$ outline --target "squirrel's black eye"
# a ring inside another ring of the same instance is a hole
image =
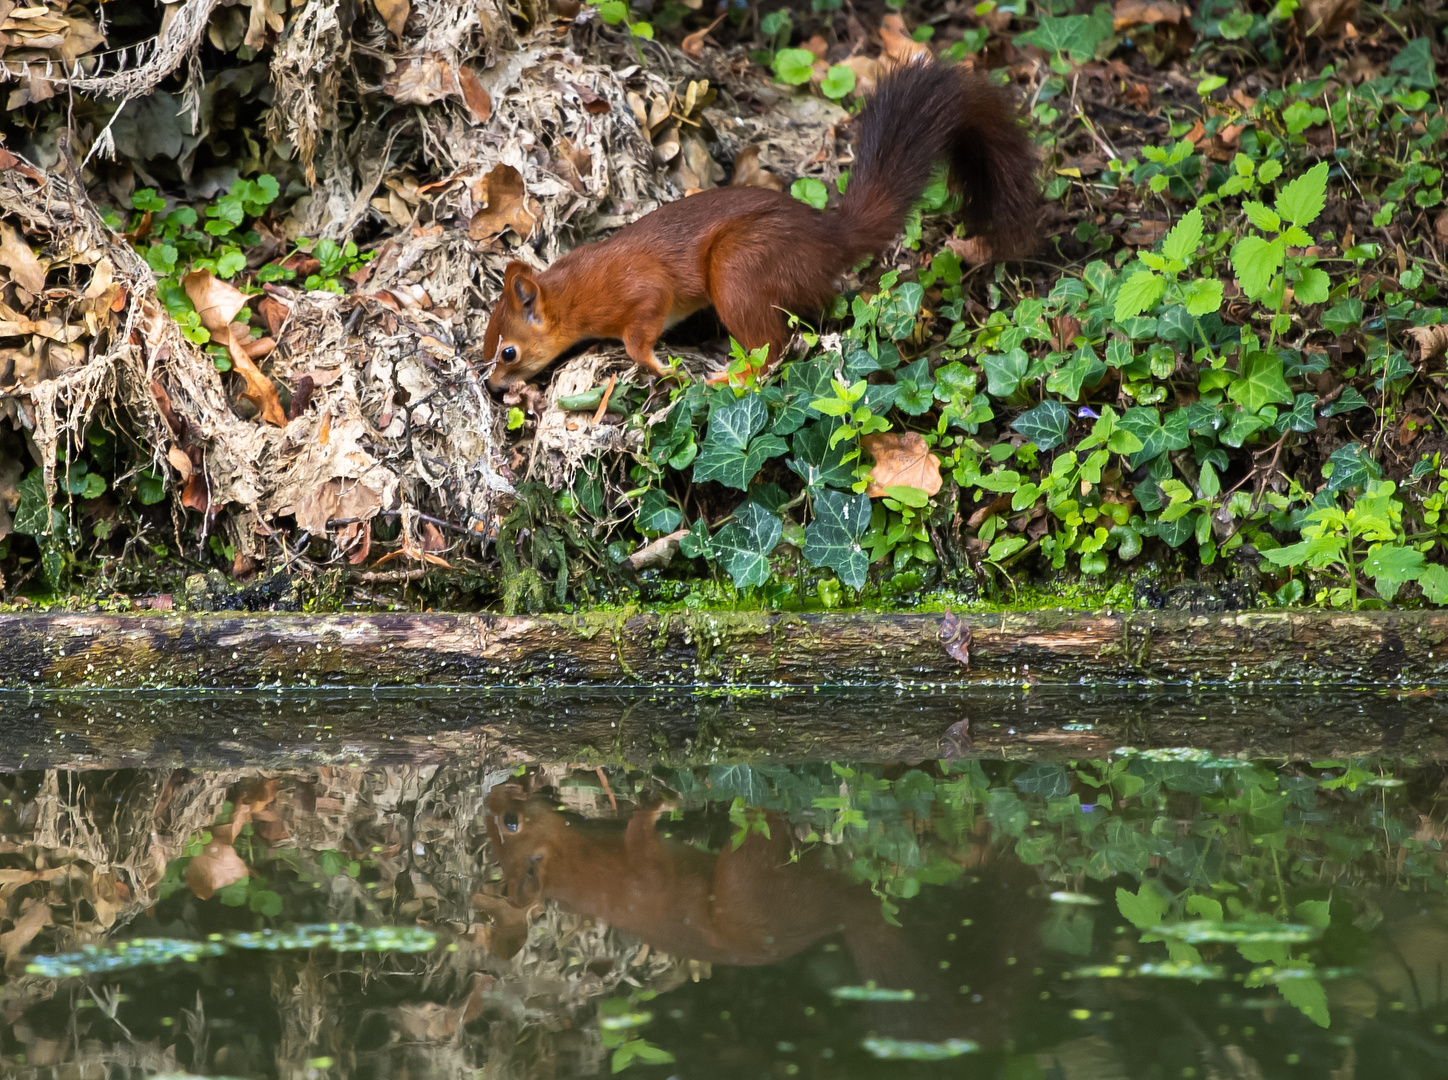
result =
[[[500,355],[502,363],[511,364],[517,359],[517,351],[516,347],[510,345],[503,348]]]
[[[517,832],[519,827],[519,823],[517,815],[513,813],[506,813],[503,818],[504,826],[509,832]]]

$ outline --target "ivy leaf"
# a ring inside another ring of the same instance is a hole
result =
[[[1381,468],[1371,456],[1364,453],[1362,445],[1350,442],[1341,447],[1330,456],[1324,468],[1324,474],[1328,471],[1326,466],[1331,466],[1331,473],[1326,489],[1333,492],[1353,487],[1366,487],[1371,480],[1382,478]]]
[[[1036,762],[1029,766],[1025,772],[1014,779],[1013,783],[1023,793],[1049,799],[1065,796],[1070,793],[1071,787],[1070,777],[1065,768],[1057,764],[1044,762]]]
[[[1283,365],[1280,357],[1272,353],[1255,351],[1248,354],[1242,365],[1241,372],[1228,389],[1228,397],[1250,413],[1256,414],[1266,405],[1271,403],[1290,404],[1295,400],[1283,377]]]
[[[648,491],[643,497],[637,519],[637,527],[645,533],[660,534],[670,533],[677,529],[682,521],[682,513],[678,508],[670,504],[666,495],[662,490],[656,488]]]
[[[1050,450],[1063,443],[1070,423],[1070,416],[1066,409],[1059,401],[1049,399],[1015,419],[1010,426],[1020,432],[1033,442],[1041,452]]]
[[[794,455],[787,463],[788,467],[803,479],[812,492],[828,487],[850,488],[854,481],[853,468],[845,462],[845,456],[853,448],[848,440],[842,440],[834,446],[830,446],[834,432],[840,427],[840,421],[830,418],[812,424],[795,433],[792,440]]]
[[[1321,318],[1322,327],[1337,335],[1342,335],[1348,330],[1360,324],[1362,319],[1364,310],[1362,300],[1355,298],[1350,298],[1335,305],[1326,311]]]
[[[1084,385],[1097,383],[1106,374],[1106,367],[1098,358],[1090,345],[1083,345],[1068,362],[1051,374],[1046,383],[1046,390],[1059,394],[1065,399],[1075,401],[1079,399]]]
[[[981,365],[987,377],[988,383],[987,390],[990,395],[997,398],[1007,398],[1015,392],[1029,367],[1029,357],[1023,348],[1014,348],[1003,354],[989,354],[982,358]]]
[[[1114,310],[1114,317],[1118,320],[1134,317],[1156,306],[1160,299],[1165,287],[1165,279],[1149,270],[1142,269],[1122,283],[1117,295]]]
[[[1276,209],[1283,219],[1297,226],[1305,226],[1315,220],[1324,208],[1329,166],[1328,162],[1322,162],[1304,174],[1283,186],[1276,200]]]
[[[1359,391],[1354,387],[1346,385],[1336,401],[1330,403],[1321,410],[1321,414],[1326,417],[1330,417],[1361,408],[1369,408],[1369,404]]]
[[[36,537],[44,536],[52,532],[59,532],[58,526],[64,523],[55,521],[61,515],[49,506],[45,490],[42,469],[36,468],[30,472],[26,478],[17,485],[19,500],[13,519],[13,528],[15,532]]]
[[[1252,299],[1260,299],[1265,296],[1282,267],[1285,254],[1285,242],[1279,239],[1271,242],[1257,236],[1248,236],[1237,243],[1231,251],[1230,260],[1244,292]]]
[[[804,556],[814,567],[827,567],[835,571],[842,582],[858,589],[864,585],[869,562],[860,542],[870,524],[871,508],[869,497],[863,494],[849,495],[826,488],[814,500],[814,520],[806,527]]]
[[[730,487],[746,491],[750,481],[768,459],[785,453],[788,448],[784,440],[774,435],[760,435],[769,415],[764,400],[757,394],[748,394],[742,398],[717,406],[709,415],[707,435],[693,464],[693,477],[696,482],[715,480]]]
[[[1383,600],[1391,602],[1402,585],[1419,577],[1424,567],[1424,555],[1414,547],[1392,544],[1374,546],[1369,552],[1363,565],[1366,573],[1373,578],[1375,589]]]
[[[1163,254],[1169,259],[1184,263],[1189,262],[1200,244],[1203,233],[1203,220],[1200,208],[1194,208],[1179,220],[1166,236],[1163,243]]]
[[[713,554],[707,523],[704,518],[700,517],[693,523],[688,534],[680,538],[680,549],[686,558],[712,558]]]
[[[1316,399],[1311,393],[1301,393],[1296,396],[1291,410],[1281,415],[1278,424],[1279,430],[1289,429],[1301,433],[1307,433],[1316,430],[1316,419],[1314,414]]]
[[[778,543],[782,534],[782,521],[778,516],[752,501],[746,501],[735,513],[735,521],[717,532],[711,542],[717,558],[737,587],[758,586],[766,583],[770,575],[768,557]]]

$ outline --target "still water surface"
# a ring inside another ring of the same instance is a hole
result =
[[[264,695],[0,697],[0,1007],[0,1073],[7,1077],[136,1078],[171,1074],[321,1080],[333,1078],[772,1077],[1191,1078],[1448,1077],[1448,905],[1443,706],[1428,693],[1083,689],[1066,692],[770,697]]]

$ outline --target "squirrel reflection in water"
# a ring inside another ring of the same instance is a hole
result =
[[[779,962],[839,933],[853,958],[859,981],[915,991],[918,999],[910,1008],[885,1010],[878,1031],[927,1039],[956,1034],[951,991],[883,916],[880,900],[870,890],[825,865],[818,847],[796,847],[788,821],[772,812],[765,815],[768,832],[751,827],[737,846],[731,840],[716,855],[663,835],[656,825],[669,806],[661,803],[635,809],[622,831],[608,822],[588,821],[558,810],[556,802],[511,780],[488,793],[486,826],[495,856],[503,871],[508,904],[523,911],[548,898],[569,912],[600,920],[676,957],[723,965],[756,966]]]

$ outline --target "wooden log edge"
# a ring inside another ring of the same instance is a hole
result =
[[[0,689],[455,685],[490,686],[541,684],[694,686],[923,685],[1108,682],[1290,682],[1316,684],[1431,683],[1448,678],[1448,611],[1340,612],[1280,609],[1208,615],[1161,611],[1106,613],[1051,611],[976,614],[912,613],[643,612],[626,610],[523,617],[465,613],[301,614],[176,614],[0,613]]]

